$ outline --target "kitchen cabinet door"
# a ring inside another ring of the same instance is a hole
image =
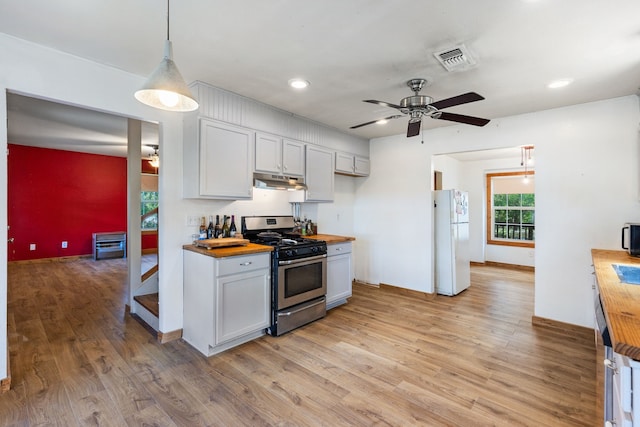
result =
[[[282,156],[283,174],[289,176],[304,176],[305,172],[305,144],[301,142],[288,139],[283,139],[282,144]]]
[[[270,279],[269,268],[250,272],[218,278],[216,285],[216,325],[215,344],[218,345],[270,326]]]
[[[306,145],[306,181],[307,189],[305,193],[305,201],[318,202],[326,202],[333,201],[334,195],[334,152],[317,146]]]
[[[260,133],[256,133],[255,148],[255,171],[277,174],[282,174],[282,139],[278,136]]]
[[[346,299],[352,296],[352,262],[351,258],[352,246],[351,242],[344,242],[346,243],[332,244],[327,246],[327,292],[326,296],[327,310],[342,304],[346,303]]]
[[[338,152],[336,154],[335,172],[348,174],[350,175],[354,173],[354,155],[346,153]]]
[[[354,171],[356,175],[361,176],[369,176],[370,172],[370,160],[367,158],[356,156],[354,159]]]
[[[235,200],[252,198],[253,182],[253,155],[254,131],[205,118],[192,118],[186,117],[184,126],[185,130],[183,145],[184,167],[183,165],[184,181],[183,196],[187,198],[226,199]]]

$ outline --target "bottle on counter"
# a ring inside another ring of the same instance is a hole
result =
[[[220,223],[220,216],[218,215],[216,215],[216,222],[214,228],[214,238],[218,238],[222,237],[222,227]]]
[[[214,230],[213,217],[211,214],[209,217],[209,223],[207,229],[207,239],[212,239],[214,236]]]
[[[230,236],[228,237],[235,237],[237,232],[237,230],[235,222],[235,215],[231,215],[231,216],[230,233],[229,231]]]
[[[229,222],[228,224],[229,219],[226,214],[224,216],[222,228],[222,236],[226,238],[230,237],[230,229]]]
[[[199,229],[199,240],[203,240],[207,238],[207,231],[206,226],[205,217],[202,217]]]

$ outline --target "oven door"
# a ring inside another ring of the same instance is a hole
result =
[[[322,296],[326,295],[326,276],[327,262],[326,255],[322,255],[294,260],[282,261],[278,261],[278,285],[277,310],[292,306]]]

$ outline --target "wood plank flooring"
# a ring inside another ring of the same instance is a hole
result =
[[[329,311],[326,318],[280,337],[264,337],[207,359],[181,340],[161,345],[126,312],[126,260],[80,261],[9,266],[8,313],[12,390],[0,396],[0,426],[64,425],[137,426],[595,426],[595,352],[592,333],[576,333],[532,326],[533,302],[533,273],[490,267],[472,266],[472,287],[454,298],[439,296],[430,301],[367,286],[357,285],[348,304]]]

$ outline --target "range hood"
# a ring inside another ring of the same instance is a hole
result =
[[[305,185],[303,177],[294,177],[272,174],[254,173],[254,186],[257,188],[286,190],[306,190],[307,186]]]

